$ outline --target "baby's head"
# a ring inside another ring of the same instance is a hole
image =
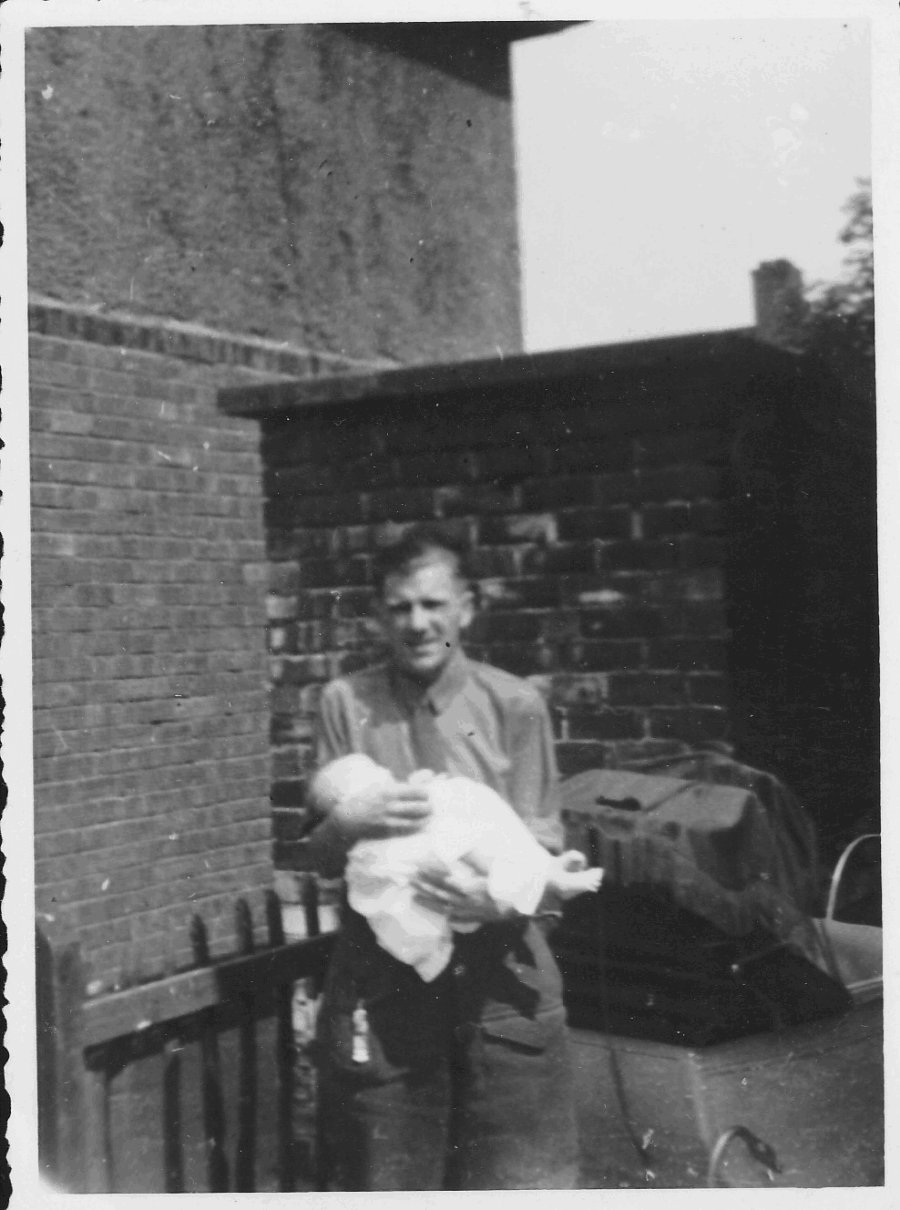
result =
[[[313,805],[320,811],[328,812],[339,802],[374,786],[391,784],[394,780],[389,771],[364,754],[351,754],[332,761],[321,769],[314,778],[310,790]]]

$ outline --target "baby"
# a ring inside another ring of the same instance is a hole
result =
[[[564,900],[599,888],[603,873],[599,868],[587,869],[584,856],[574,849],[555,858],[539,844],[511,807],[492,789],[468,778],[419,770],[409,778],[409,783],[427,788],[432,811],[423,829],[409,835],[357,841],[349,853],[346,874],[349,905],[368,920],[380,945],[398,959],[413,966],[425,982],[435,979],[450,961],[453,933],[477,930],[478,923],[451,923],[447,914],[418,900],[413,882],[417,874],[436,867],[450,870],[460,884],[486,876],[488,893],[498,906],[531,916],[548,889]],[[314,804],[325,813],[342,800],[375,786],[395,784],[392,774],[365,755],[354,754],[332,761],[315,776],[311,791]]]

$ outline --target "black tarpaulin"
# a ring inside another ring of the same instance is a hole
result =
[[[805,844],[794,811],[781,817],[750,789],[625,770],[592,770],[575,776],[562,784],[562,804],[570,843],[580,848],[605,869],[607,882],[623,887],[644,885],[667,889],[678,905],[696,913],[729,934],[740,935],[760,925],[783,937],[805,921],[812,906],[815,850],[811,835]]]
[[[606,870],[599,894],[580,896],[567,904],[554,943],[566,981],[570,1015],[580,1024],[632,1035],[702,1045],[846,1009],[850,1001],[837,973],[826,935],[815,926],[816,853],[813,833],[795,800],[772,779],[716,756],[716,776],[755,783],[766,791],[765,801],[749,786],[624,770],[592,770],[573,777],[561,785],[567,842]],[[708,753],[686,759],[682,767],[695,773]]]

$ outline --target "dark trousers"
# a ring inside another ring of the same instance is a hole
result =
[[[458,1027],[443,1055],[436,1055],[432,1066],[382,1083],[363,1085],[325,1063],[320,1074],[320,1108],[324,1143],[336,1188],[344,1190],[418,1190],[569,1189],[575,1186],[578,1169],[578,1145],[567,1033],[561,1009],[544,1047],[532,1047],[498,1036],[487,1026]]]

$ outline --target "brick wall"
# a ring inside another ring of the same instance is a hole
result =
[[[217,387],[347,367],[349,363],[179,325],[94,316],[56,304],[32,306],[31,419],[33,570],[36,886],[39,920],[51,936],[78,935],[98,977],[108,984],[177,964],[187,959],[190,912],[199,910],[210,929],[213,950],[233,947],[233,900],[242,893],[256,906],[272,880],[268,676],[265,646],[265,564],[258,426],[222,416],[215,405]]]
[[[233,899],[246,893],[255,907],[270,879],[273,805],[276,866],[303,866],[304,786],[318,692],[326,679],[378,657],[378,640],[370,616],[372,553],[407,523],[436,518],[455,528],[467,546],[482,610],[469,636],[472,653],[535,680],[551,706],[564,774],[713,739],[733,743],[738,755],[783,775],[824,825],[842,827],[877,803],[877,625],[872,424],[792,359],[739,336],[703,337],[500,361],[361,373],[344,361],[174,324],[98,315],[42,302],[31,307],[36,849],[38,917],[51,936],[77,934],[107,985],[186,960],[189,914],[202,912],[216,951],[231,948]]]
[[[437,519],[454,528],[466,546],[482,610],[468,637],[471,653],[533,680],[550,703],[563,775],[710,741],[730,743],[737,756],[778,774],[803,798],[826,837],[852,831],[864,812],[877,813],[877,651],[874,534],[874,426],[857,404],[803,360],[761,345],[748,334],[728,333],[222,393],[223,410],[261,420],[269,557],[269,640],[272,668],[276,864],[303,867],[305,779],[311,759],[312,723],[322,682],[378,658],[378,637],[370,619],[373,552],[406,524]]]
[[[302,862],[304,778],[310,762],[312,719],[322,681],[375,659],[379,643],[370,619],[372,554],[406,524],[436,518],[453,527],[467,547],[482,611],[469,635],[470,653],[535,681],[552,705],[562,773],[669,750],[678,743],[729,738],[723,482],[729,447],[727,416],[738,390],[735,371],[686,349],[688,355],[645,368],[620,355],[606,367],[573,377],[565,355],[523,361],[505,385],[458,385],[401,371],[358,386],[332,386],[332,400],[298,389],[229,394],[223,405],[262,416],[267,529],[270,558],[269,639],[273,670],[274,801],[278,864]],[[551,365],[545,381],[529,381],[528,366]]]

